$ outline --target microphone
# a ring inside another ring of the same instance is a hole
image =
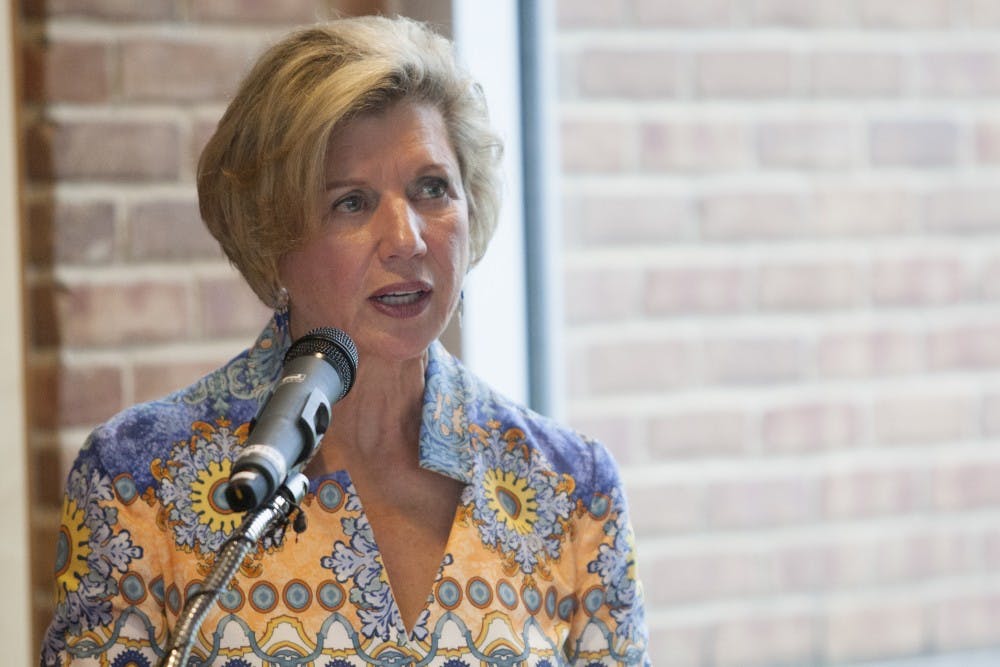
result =
[[[232,510],[239,511],[255,510],[282,485],[292,469],[308,460],[313,455],[330,424],[332,405],[345,396],[353,385],[357,369],[358,358],[356,346],[348,335],[339,329],[326,327],[312,330],[292,344],[284,358],[282,372],[252,423],[247,444],[234,460],[225,498]]]

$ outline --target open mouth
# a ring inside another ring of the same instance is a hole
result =
[[[391,306],[408,305],[418,302],[427,292],[424,290],[415,290],[417,291],[397,292],[385,294],[374,297],[376,301]]]

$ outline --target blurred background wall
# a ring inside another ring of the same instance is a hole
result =
[[[558,52],[560,71],[568,360],[571,421],[613,443],[628,474],[658,661],[678,665],[833,664],[1000,646],[1000,209],[1000,2],[993,0],[607,0],[599,2],[559,2]]]
[[[1000,0],[560,0],[555,7],[562,218],[564,303],[565,418],[605,441],[620,460],[629,489],[649,607],[654,664],[706,667],[761,665],[844,665],[1000,648],[1000,180]],[[33,648],[52,610],[51,575],[62,485],[69,464],[91,428],[123,407],[186,385],[251,342],[268,314],[227,265],[198,220],[193,178],[197,155],[252,57],[289,28],[330,12],[407,11],[446,22],[449,3],[216,0],[19,0],[15,22],[20,56],[24,169],[24,293],[28,303],[27,376]]]

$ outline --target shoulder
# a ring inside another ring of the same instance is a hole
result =
[[[222,448],[231,449],[236,443],[236,432],[253,418],[263,395],[273,379],[270,367],[255,362],[252,347],[188,386],[165,397],[128,407],[94,429],[80,453],[79,460],[104,471],[113,479],[122,475],[130,475],[141,489],[151,483],[154,462],[174,459],[186,449],[194,451],[201,440],[218,443]]]
[[[483,464],[483,455],[488,457],[491,450],[509,450],[516,447],[532,461],[532,466],[553,475],[573,478],[577,496],[610,495],[620,484],[618,468],[609,450],[600,442],[559,421],[538,413],[496,391],[439,346],[432,353],[428,373],[427,401],[437,408],[436,414],[442,426],[467,435],[472,450]]]

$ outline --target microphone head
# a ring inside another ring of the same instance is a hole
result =
[[[343,388],[338,400],[347,394],[354,382],[358,363],[358,354],[356,346],[352,340],[346,333],[339,329],[331,327],[322,327],[311,330],[292,344],[284,358],[284,364],[295,358],[303,356],[319,356],[333,367],[341,379]]]

